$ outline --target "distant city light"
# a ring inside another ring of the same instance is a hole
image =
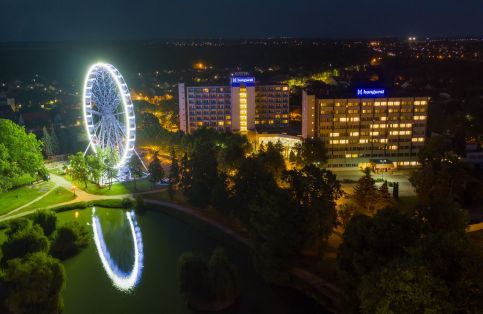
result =
[[[111,256],[105,242],[99,219],[95,214],[95,208],[93,208],[92,217],[93,238],[104,269],[115,287],[122,291],[130,292],[139,282],[142,275],[144,255],[142,238],[140,229],[137,223],[134,212],[126,212],[133,241],[134,261],[130,272],[125,272],[119,268]]]

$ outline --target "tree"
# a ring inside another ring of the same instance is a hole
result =
[[[137,183],[136,178],[140,178],[143,176],[144,172],[144,167],[136,153],[132,155],[128,162],[128,167],[130,171],[134,184],[134,189],[137,190]]]
[[[300,152],[300,159],[302,164],[305,165],[315,164],[316,166],[320,166],[327,162],[328,157],[327,156],[327,150],[322,140],[318,138],[306,138],[302,144]]]
[[[59,140],[55,131],[53,124],[51,126],[50,135],[51,147],[53,155],[55,155],[59,154],[60,150],[59,144]]]
[[[10,313],[29,313],[50,314],[61,313],[63,308],[62,292],[65,287],[66,276],[63,264],[42,252],[30,255],[24,258],[17,258],[9,261],[8,266],[5,271],[5,282],[7,295],[4,301],[7,309]]]
[[[180,177],[179,184],[181,189],[185,195],[190,188],[192,180],[192,178],[189,166],[189,160],[188,155],[189,154],[185,153],[182,158],[180,162]]]
[[[41,211],[37,211],[32,217],[32,219],[33,223],[39,225],[42,229],[45,235],[48,237],[56,230],[57,224],[57,216],[54,212],[45,210]]]
[[[213,292],[214,297],[218,304],[218,308],[225,308],[233,304],[238,298],[240,293],[238,269],[234,264],[230,263],[223,250],[218,248],[214,250],[210,257],[208,264],[210,285]]]
[[[453,305],[449,302],[449,292],[445,284],[438,278],[433,275],[431,269],[418,261],[405,259],[394,261],[380,271],[364,276],[358,291],[358,296],[361,301],[361,313],[398,313],[402,314],[409,313],[453,313],[455,309]]]
[[[148,170],[150,174],[149,177],[150,182],[154,185],[154,184],[158,182],[164,178],[164,169],[163,169],[158,157],[158,152],[155,152],[153,158],[151,162],[148,166]]]
[[[8,151],[5,145],[0,142],[0,192],[8,190],[13,187],[13,180],[20,175],[21,171],[17,164],[12,162]]]
[[[290,150],[289,157],[289,161],[292,163],[296,163],[297,161],[297,157],[293,150]]]
[[[343,237],[343,243],[339,246],[337,254],[337,266],[342,293],[348,312],[355,312],[359,309],[361,300],[358,297],[357,292],[361,284],[363,277],[375,271],[379,270],[393,260],[406,256],[407,252],[407,247],[412,246],[419,237],[419,225],[413,218],[406,214],[400,212],[396,209],[387,208],[382,210],[375,214],[372,218],[365,215],[357,215],[352,218],[345,231]]]
[[[79,152],[74,155],[70,155],[69,157],[69,161],[71,172],[72,178],[77,181],[83,182],[85,186],[86,189],[87,187],[87,183],[89,174],[86,160],[82,152]]]
[[[6,264],[9,260],[17,258],[21,258],[33,253],[38,252],[47,252],[49,248],[49,243],[48,239],[44,234],[42,228],[38,225],[33,225],[29,222],[24,228],[19,230],[12,235],[9,239],[2,244],[2,253],[3,251],[2,263]]]
[[[86,247],[89,242],[89,233],[84,226],[76,221],[72,221],[74,222],[67,223],[58,228],[55,232],[53,236],[52,243],[50,251],[53,256],[62,260],[63,260],[74,255],[82,248]]]
[[[169,176],[169,182],[168,191],[171,201],[174,197],[174,193],[176,189],[180,179],[180,169],[174,148],[172,146],[170,155],[171,163],[168,178]]]
[[[366,168],[364,172],[364,176],[361,177],[355,185],[353,195],[352,193],[351,198],[360,209],[366,213],[373,213],[376,208],[376,203],[379,198],[378,191],[375,182],[370,173],[370,169]]]
[[[261,162],[261,163],[266,169],[269,172],[278,180],[281,176],[282,172],[286,169],[285,161],[283,155],[283,146],[279,143],[274,145],[272,142],[268,142],[265,150],[258,153],[257,157]]]
[[[376,209],[380,209],[393,206],[394,204],[393,200],[389,191],[388,185],[387,181],[384,181],[382,185],[379,188],[377,192],[378,192],[378,200],[376,205]]]
[[[109,190],[111,189],[113,180],[117,178],[119,170],[116,166],[118,162],[118,156],[112,149],[108,148],[102,152],[104,166],[105,176],[108,180]]]
[[[304,237],[305,244],[309,247],[315,248],[318,256],[321,257],[323,247],[334,229],[338,224],[337,219],[336,202],[343,194],[340,183],[332,172],[318,167],[312,164],[304,167],[301,171],[293,170],[286,172],[284,176],[284,180],[289,186],[289,190],[294,200],[300,207],[305,218]]]
[[[265,203],[265,196],[274,193],[279,189],[272,173],[271,174],[258,157],[247,157],[241,164],[233,179],[232,200],[233,215],[246,225],[244,226],[249,226],[250,222],[250,206],[263,206]]]
[[[212,191],[211,202],[213,206],[217,211],[223,215],[227,215],[229,213],[228,209],[230,206],[230,192],[228,188],[228,177],[226,173],[222,172],[218,174],[217,181]]]
[[[18,178],[26,174],[35,178],[40,170],[44,169],[42,151],[42,143],[38,141],[33,133],[26,133],[25,129],[9,120],[4,119],[0,119],[0,191],[10,189]]]
[[[238,134],[227,133],[222,143],[218,143],[216,144],[219,150],[217,159],[218,163],[218,167],[220,171],[228,172],[235,169],[239,167],[240,163],[251,150],[251,146],[246,136]]]
[[[207,206],[210,203],[212,190],[218,179],[218,172],[217,167],[216,152],[212,144],[208,142],[199,142],[194,148],[189,160],[189,170],[191,177],[191,183],[189,187],[186,191],[186,195],[192,204],[196,206],[203,207]]]
[[[49,157],[53,155],[54,155],[53,150],[52,140],[50,135],[46,127],[44,126],[42,130],[43,135],[42,138],[43,146],[46,156]]]
[[[87,170],[90,177],[99,187],[102,177],[105,172],[104,158],[102,150],[98,150],[96,154],[86,156],[86,160]]]
[[[293,267],[298,253],[304,241],[303,236],[305,226],[302,213],[287,191],[278,188],[276,191],[268,193],[263,190],[259,192],[264,201],[263,202],[253,202],[249,203],[250,211],[250,221],[248,229],[250,239],[254,246],[253,257],[257,271],[261,273],[264,279],[270,282],[282,282],[288,280],[291,268]]]

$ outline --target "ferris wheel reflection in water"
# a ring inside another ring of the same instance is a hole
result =
[[[114,286],[121,291],[128,292],[132,291],[138,284],[142,276],[144,261],[143,243],[140,229],[138,225],[134,211],[125,212],[132,238],[133,244],[134,260],[130,271],[128,272],[121,270],[117,263],[114,261],[106,244],[102,230],[99,217],[96,214],[95,206],[92,211],[92,222],[93,236],[97,251],[104,269]]]

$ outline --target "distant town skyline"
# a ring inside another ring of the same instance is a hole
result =
[[[299,1],[273,0],[234,2],[223,0],[198,1],[194,0],[172,1],[147,0],[131,1],[124,0],[84,1],[75,0],[71,1],[49,0],[42,1],[28,0],[5,0],[0,3],[1,16],[0,23],[0,41],[101,40],[199,38],[253,38],[276,37],[351,38],[391,37],[414,36],[418,37],[463,36],[483,36],[483,2],[471,0],[464,3],[450,0],[430,0],[420,1],[414,0],[385,2],[373,0],[365,1],[347,0],[343,2],[320,0],[303,0]]]

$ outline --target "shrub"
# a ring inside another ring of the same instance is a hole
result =
[[[87,202],[83,201],[79,201],[81,202],[77,202],[52,208],[52,210],[53,210],[58,213],[71,210],[80,209],[84,209],[88,207],[88,206]]]
[[[51,211],[43,210],[42,211],[38,211],[31,217],[33,221],[34,224],[38,224],[43,230],[44,234],[48,237],[55,231],[57,224],[57,217],[55,213]]]
[[[89,242],[89,234],[85,227],[76,221],[70,222],[58,228],[53,236],[51,248],[50,253],[55,257],[63,260],[76,254],[77,254],[80,249],[87,246]]]
[[[2,248],[3,254],[2,263],[5,265],[7,261],[16,258],[21,258],[33,253],[38,252],[47,252],[49,248],[49,243],[48,239],[44,234],[42,228],[38,225],[33,225],[30,223],[15,232],[7,241],[3,243]]]

